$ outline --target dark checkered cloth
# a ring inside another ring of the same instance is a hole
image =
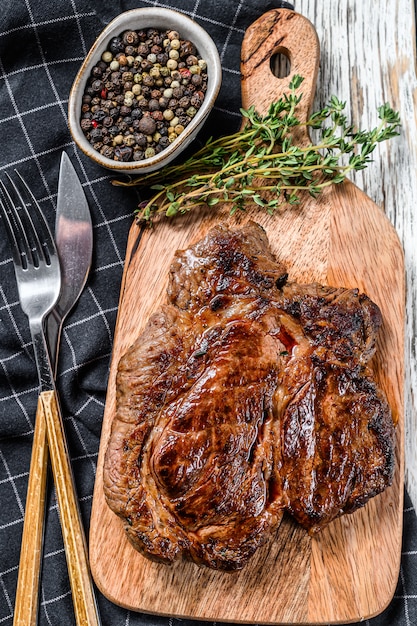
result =
[[[24,173],[50,224],[54,223],[59,162],[62,150],[66,151],[77,170],[88,199],[94,226],[94,255],[91,274],[85,291],[68,320],[63,333],[57,383],[61,397],[65,424],[84,524],[88,530],[100,434],[127,236],[138,200],[136,192],[110,186],[108,172],[96,166],[76,149],[67,128],[67,110],[69,90],[82,61],[99,32],[116,15],[131,8],[160,5],[179,9],[199,22],[215,39],[222,61],[224,81],[216,106],[206,127],[210,133],[223,134],[236,130],[240,122],[240,86],[239,63],[241,41],[247,27],[274,4],[265,0],[174,0],[169,3],[107,0],[0,0],[0,175],[14,166]],[[20,308],[9,246],[1,224],[0,236],[0,626],[10,626],[12,621],[34,420],[38,393],[38,382],[27,320]],[[54,490],[50,479],[49,484],[43,570],[40,600],[40,625],[74,625],[73,608]],[[404,540],[400,576],[394,599],[384,614],[364,623],[374,626],[417,625],[417,518],[406,495],[404,514]],[[103,626],[152,625],[170,626],[178,620],[133,613],[116,606],[98,593]],[[204,140],[204,131],[196,142]]]

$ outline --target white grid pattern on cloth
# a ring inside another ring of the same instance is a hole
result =
[[[101,422],[127,235],[137,197],[109,185],[109,177],[77,151],[68,132],[66,110],[71,83],[89,47],[104,24],[118,13],[133,7],[152,6],[175,8],[200,22],[213,35],[221,55],[224,83],[214,113],[219,133],[239,125],[239,46],[245,30],[272,3],[252,0],[174,0],[170,3],[154,1],[109,2],[97,0],[3,0],[0,15],[0,174],[17,166],[23,171],[49,220],[53,223],[56,204],[56,189],[60,152],[65,149],[75,165],[88,198],[94,225],[95,251],[89,283],[64,329],[57,381],[61,399],[82,514],[87,532],[96,467]],[[4,239],[0,236],[0,625],[11,626],[32,438],[38,388],[29,331],[18,301],[10,252]],[[66,626],[74,623],[71,598],[54,491],[50,479],[49,483],[39,626],[58,624]],[[371,626],[399,626],[417,623],[417,524],[414,510],[409,506],[404,510],[405,538],[400,579],[393,602],[384,614],[365,623]],[[176,622],[189,626],[193,621],[137,614],[115,606],[99,595],[103,626],[139,625],[172,626]],[[13,49],[16,58],[11,60],[3,43],[13,39],[22,43]],[[68,31],[68,42],[58,35]],[[28,50],[32,56],[23,58]]]

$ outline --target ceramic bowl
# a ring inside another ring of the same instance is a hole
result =
[[[130,10],[121,14],[111,21],[101,33],[90,50],[75,79],[70,93],[68,109],[69,117],[69,127],[73,138],[78,147],[96,163],[118,174],[136,175],[158,169],[168,164],[186,148],[199,132],[214,104],[221,85],[221,64],[217,49],[212,39],[202,27],[182,13],[174,10],[156,7]],[[97,64],[112,38],[119,35],[126,30],[139,30],[149,28],[176,30],[183,39],[187,39],[194,43],[200,56],[207,62],[207,89],[203,103],[195,116],[176,139],[164,150],[152,157],[138,161],[126,162],[116,161],[105,157],[95,150],[83,133],[80,126],[82,99],[87,81],[90,76],[92,68]]]

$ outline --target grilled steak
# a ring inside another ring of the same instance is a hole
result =
[[[197,244],[176,254],[171,269],[167,302],[152,316],[140,337],[120,360],[117,375],[117,408],[105,457],[104,490],[109,507],[123,519],[127,535],[137,549],[151,559],[169,563],[182,556],[209,567],[228,570],[240,569],[278,526],[285,510],[312,534],[343,513],[352,512],[391,484],[394,466],[394,425],[386,399],[376,384],[369,365],[382,317],[376,304],[357,290],[289,282],[285,267],[275,260],[262,227],[252,222],[237,231],[219,225]]]

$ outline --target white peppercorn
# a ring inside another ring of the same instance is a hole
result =
[[[163,112],[163,116],[165,120],[170,121],[174,118],[174,112],[171,110],[173,109],[167,109]]]
[[[102,54],[101,58],[105,63],[109,63],[112,61],[113,57],[112,53],[110,51],[106,51]]]

